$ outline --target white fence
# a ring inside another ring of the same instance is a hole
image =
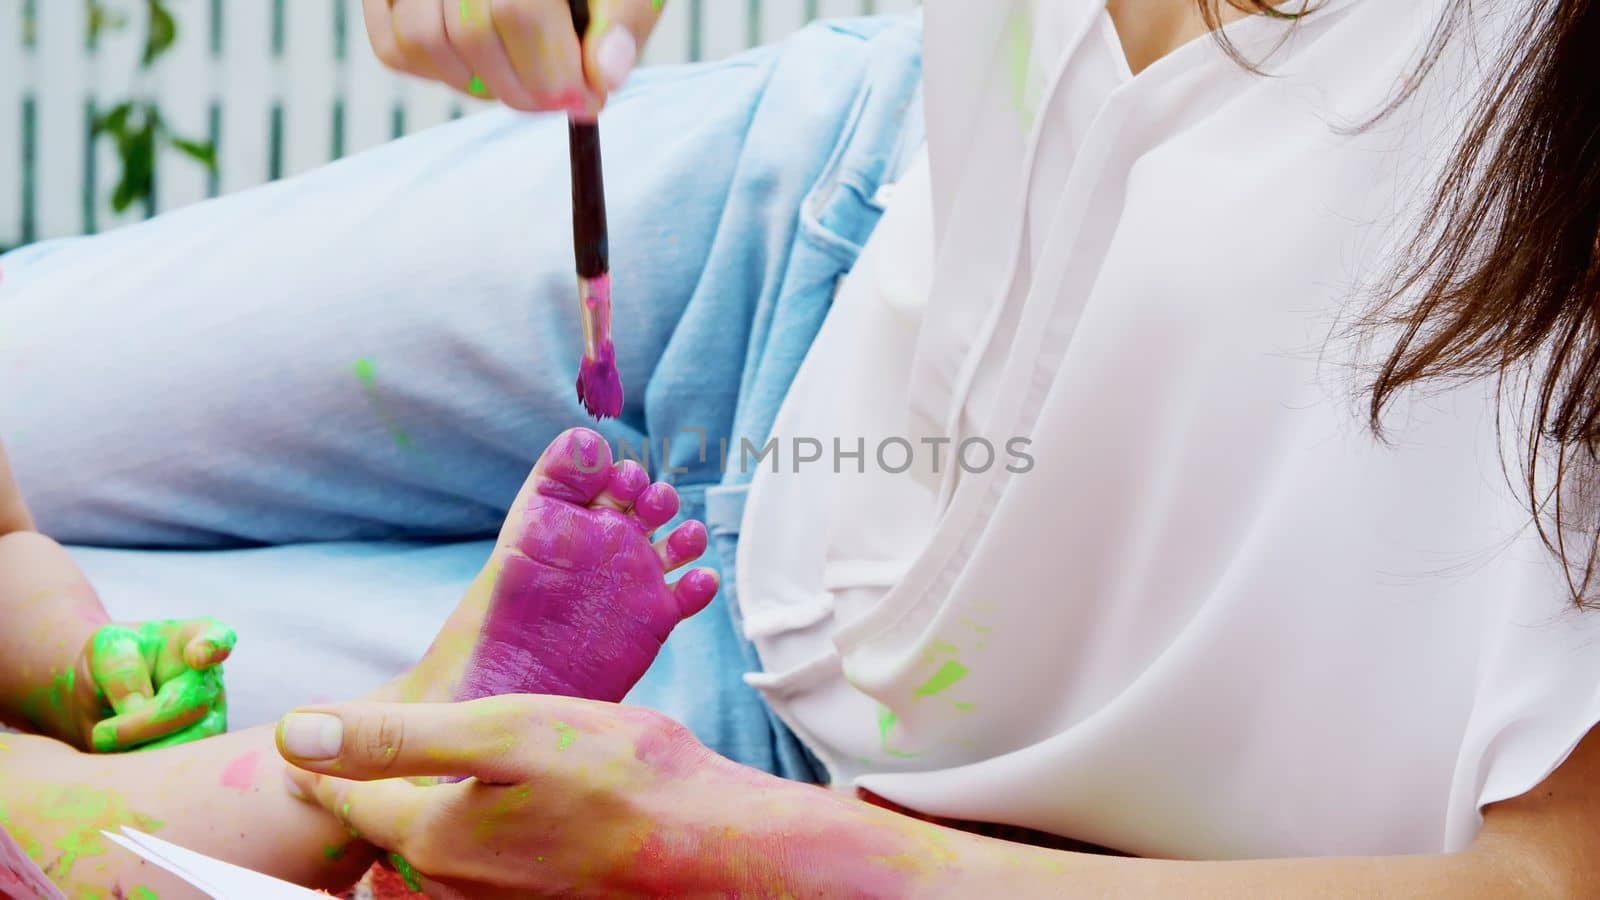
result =
[[[140,68],[149,6],[145,0],[98,0],[101,6],[126,17],[124,27],[102,30],[90,45],[91,0],[0,0],[0,248],[51,237],[102,231],[149,214],[310,169],[324,162],[454,118],[478,105],[441,87],[395,76],[378,66],[366,43],[359,0],[167,0],[178,25],[176,44],[148,72]],[[647,64],[713,59],[782,37],[811,19],[914,9],[917,0],[670,0],[643,62]],[[216,145],[215,173],[166,145],[155,158],[153,201],[118,215],[109,202],[122,165],[109,140],[91,134],[95,116],[130,98],[152,98],[174,133]]]

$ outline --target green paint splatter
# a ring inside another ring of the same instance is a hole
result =
[[[397,853],[389,853],[389,860],[406,885],[408,889],[414,893],[422,893],[421,880],[419,874],[411,864]]]
[[[126,895],[126,900],[159,900],[158,894],[150,888],[143,886],[135,886]]]
[[[345,846],[331,846],[323,848],[323,855],[326,860],[331,861],[336,861],[342,858],[345,852]]]
[[[652,5],[653,11],[659,13],[664,7],[665,0],[652,0]]]
[[[91,830],[81,830],[68,833],[57,840],[54,846],[61,853],[52,868],[57,878],[66,878],[78,860],[84,857],[105,855],[108,851],[106,844],[101,840],[97,833]]]
[[[459,17],[462,23],[468,25],[475,24],[471,0],[460,0],[459,7]]]
[[[970,671],[959,662],[952,660],[946,662],[915,691],[916,696],[925,697],[937,695],[965,678]]]
[[[575,738],[577,733],[575,729],[566,723],[557,721],[553,726],[559,735],[556,749],[560,751],[564,750],[571,745]]]
[[[960,651],[955,645],[945,641],[935,641],[929,647],[930,654],[938,654],[955,655]]]
[[[43,793],[34,814],[40,821],[65,823],[68,831],[53,844],[58,855],[50,865],[48,874],[59,883],[67,883],[75,865],[84,858],[106,855],[110,848],[101,835],[102,830],[114,830],[123,824],[151,834],[165,825],[161,821],[129,810],[119,795],[74,785],[56,787]],[[40,859],[35,854],[42,849],[33,841],[24,843],[31,858]]]
[[[479,76],[473,75],[468,85],[468,93],[475,97],[487,99],[491,96],[485,84]]]
[[[1042,98],[1042,87],[1033,76],[1031,61],[1032,49],[1031,23],[1026,9],[1018,7],[1008,21],[1004,38],[1004,50],[1009,78],[1010,100],[1013,111],[1019,116],[1023,130],[1031,132],[1036,118],[1038,105]]]
[[[888,756],[905,759],[915,758],[918,754],[900,751],[891,748],[889,735],[897,723],[897,717],[894,712],[887,707],[880,705],[878,715],[878,724],[881,752]]]
[[[968,702],[958,702],[953,704],[954,708],[959,712],[970,712],[975,708],[975,704]]]
[[[376,384],[375,364],[369,358],[359,358],[354,365],[355,375],[368,397],[374,412],[397,445],[408,450],[412,442],[410,437],[384,407],[379,396]]]

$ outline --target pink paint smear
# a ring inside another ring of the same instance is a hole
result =
[[[260,756],[259,751],[249,751],[231,760],[221,773],[221,786],[247,792],[255,788],[255,774]]]

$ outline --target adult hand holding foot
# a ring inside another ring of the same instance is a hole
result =
[[[389,68],[435,81],[480,98],[495,97],[516,110],[596,113],[609,93],[625,83],[661,11],[663,0],[596,0],[591,4],[592,18],[586,35],[576,35],[566,0],[364,0],[364,10],[369,39],[376,54]]]
[[[841,793],[785,780],[734,763],[709,751],[683,727],[652,711],[566,697],[514,695],[454,704],[359,704],[301,709],[280,722],[276,742],[290,769],[290,791],[339,816],[364,839],[406,860],[423,890],[440,897],[605,896],[922,896],[960,893],[956,849],[944,842],[949,832],[860,803]],[[1040,851],[972,837],[975,847],[1005,852],[1021,875]],[[453,779],[429,786],[404,779],[431,776]]]

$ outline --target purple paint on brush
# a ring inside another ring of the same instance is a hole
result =
[[[584,350],[576,385],[578,398],[588,413],[597,419],[613,418],[621,414],[624,396],[619,373],[616,366],[615,349],[611,337],[611,294],[609,273],[579,280]]]
[[[511,693],[546,693],[618,702],[643,675],[678,622],[705,607],[717,589],[717,579],[707,573],[692,573],[673,586],[665,583],[663,565],[647,534],[677,513],[677,497],[670,487],[655,484],[643,490],[632,514],[590,504],[622,471],[611,467],[609,447],[594,431],[575,430],[562,436],[545,453],[543,477],[527,500],[519,534],[504,555],[483,628],[456,699],[467,699]],[[668,548],[704,549],[704,527],[697,523],[668,537]]]

